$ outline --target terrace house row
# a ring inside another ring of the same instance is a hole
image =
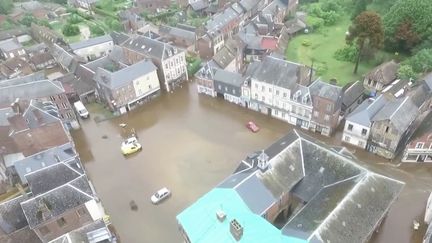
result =
[[[198,85],[198,92],[214,96],[221,93],[221,97],[227,98],[228,96],[230,101],[259,112],[269,115],[305,129],[314,131],[326,136],[330,136],[339,124],[343,96],[343,92],[340,87],[324,82],[318,79],[311,83],[313,73],[309,67],[269,56],[265,56],[262,61],[251,62],[242,78],[218,78],[217,74],[221,73],[218,69],[207,64],[196,74]],[[234,73],[228,75],[229,71],[225,71],[224,76],[236,77],[239,75]],[[219,89],[220,82],[225,82],[226,89]],[[232,94],[239,98],[233,99]],[[235,90],[241,90],[240,94]]]

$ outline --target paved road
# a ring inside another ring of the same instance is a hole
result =
[[[166,243],[181,242],[175,217],[178,213],[216,185],[224,178],[233,172],[241,159],[251,152],[263,149],[292,129],[290,125],[246,109],[228,103],[222,100],[198,95],[193,84],[184,87],[173,94],[165,95],[133,112],[117,119],[99,123],[89,120],[82,123],[83,129],[73,134],[79,152],[89,175],[123,241],[127,243],[157,242]],[[419,234],[413,234],[412,223],[413,218],[422,219],[424,212],[424,205],[432,184],[431,167],[406,166],[398,167],[367,154],[356,151],[356,155],[368,163],[363,164],[375,171],[408,182],[398,201],[392,208],[379,233],[373,238],[372,242],[420,242]],[[118,124],[127,123],[129,128],[135,128],[144,149],[138,154],[126,159],[120,154],[119,147],[125,132]],[[164,185],[173,191],[172,197],[160,205],[154,207],[149,201],[150,196]],[[243,126],[248,120],[254,120],[262,129],[257,135],[250,132]],[[138,205],[138,211],[131,211],[129,205],[130,200],[135,200]],[[339,138],[323,140],[331,144],[340,144]]]

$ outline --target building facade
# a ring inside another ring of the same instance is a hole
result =
[[[84,59],[89,61],[97,59],[103,56],[107,55],[113,50],[114,46],[113,40],[110,35],[105,35],[103,36],[97,37],[86,40],[79,42],[70,44],[73,53]]]

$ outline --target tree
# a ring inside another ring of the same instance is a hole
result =
[[[11,0],[1,0],[0,3],[0,14],[5,14],[5,15],[10,13],[10,12],[13,8],[13,1]]]
[[[414,72],[419,73],[423,73],[432,71],[432,49],[422,49],[409,59],[407,63],[411,66]]]
[[[90,30],[93,36],[101,36],[105,34],[105,33],[103,29],[96,25],[91,25],[90,28]]]
[[[20,22],[22,24],[28,27],[32,26],[31,25],[31,23],[33,23],[37,22],[36,18],[32,15],[28,13],[24,15]]]
[[[383,20],[383,24],[385,32],[385,36],[386,48],[392,51],[404,51],[399,49],[398,41],[396,33],[400,27],[405,21],[410,20],[411,22],[411,28],[413,32],[418,34],[420,38],[420,42],[416,43],[420,45],[422,40],[425,40],[432,36],[432,18],[429,17],[432,10],[432,5],[430,0],[402,0],[400,1],[394,1],[393,5],[388,12],[384,15]]]
[[[381,19],[379,15],[375,12],[371,11],[366,11],[358,15],[353,22],[353,24],[349,27],[349,31],[346,37],[346,42],[350,45],[354,43],[357,45],[358,51],[357,59],[355,64],[354,73],[355,74],[357,73],[358,67],[362,53],[362,52],[366,46],[377,49],[381,48],[383,44],[384,36]]]
[[[76,25],[70,24],[66,24],[62,29],[62,33],[66,36],[74,36],[80,33],[80,30],[78,26]]]
[[[397,74],[398,78],[402,79],[403,80],[411,80],[411,79],[415,80],[417,77],[415,76],[417,76],[413,69],[410,65],[401,65],[398,70]]]
[[[351,20],[353,20],[361,13],[365,11],[366,11],[367,7],[367,0],[356,0],[352,15],[351,16]]]
[[[406,20],[399,25],[395,33],[395,42],[397,42],[397,46],[400,51],[410,52],[414,46],[420,42],[420,38],[418,34],[415,31],[411,21],[410,20]]]

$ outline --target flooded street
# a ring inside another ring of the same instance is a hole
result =
[[[164,95],[125,116],[95,124],[93,118],[82,122],[82,130],[73,132],[73,136],[79,153],[89,176],[123,242],[128,243],[158,242],[165,243],[182,242],[177,228],[176,215],[234,171],[238,164],[248,153],[265,148],[292,129],[291,125],[218,99],[198,95],[194,83],[177,90],[174,94]],[[357,150],[355,154],[371,170],[404,181],[406,185],[372,242],[421,242],[424,226],[414,234],[412,227],[414,218],[422,224],[427,197],[432,189],[432,166],[424,165],[398,165]],[[134,128],[143,147],[141,152],[126,158],[120,153],[120,146],[126,131],[118,125],[122,123],[127,123],[127,129]],[[172,197],[157,206],[150,204],[150,196],[161,187],[168,187],[172,192]],[[251,119],[261,127],[260,133],[254,134],[245,128],[245,123]],[[340,145],[340,133],[335,138],[325,139],[321,136],[316,136],[329,144]],[[130,210],[129,203],[133,199],[138,207],[137,211]]]

